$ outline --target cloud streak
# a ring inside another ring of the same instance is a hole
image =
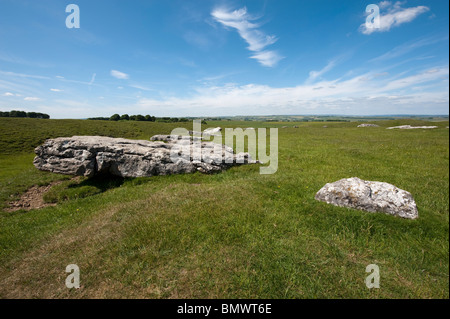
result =
[[[91,81],[90,80],[89,85],[91,85],[95,82],[96,74],[95,72],[92,76]]]
[[[337,61],[336,60],[332,60],[322,69],[318,71],[312,71],[309,73],[309,77],[307,81],[307,83],[309,83],[315,81],[315,80],[335,67]]]
[[[115,70],[111,70],[110,75],[118,79],[129,79],[129,75],[119,71]]]
[[[26,97],[25,96],[24,101],[38,101],[41,99],[37,97]]]
[[[438,37],[432,36],[434,37],[423,37],[400,45],[396,47],[384,54],[369,61],[370,62],[375,62],[388,60],[403,56],[413,51],[422,47],[429,46],[444,41],[448,41],[448,36],[442,37]]]
[[[155,113],[164,110],[165,114],[171,113],[176,114],[180,113],[191,114],[195,110],[197,116],[218,114],[225,115],[231,115],[269,114],[315,114],[391,114],[393,109],[398,114],[427,113],[426,107],[438,107],[444,115],[447,111],[449,98],[448,87],[448,80],[449,70],[447,66],[425,70],[417,74],[400,78],[396,77],[389,78],[387,74],[381,78],[377,72],[362,74],[346,80],[322,81],[318,83],[300,85],[293,87],[276,88],[264,85],[251,84],[240,86],[236,85],[214,86],[197,88],[195,95],[186,98],[148,99],[140,99],[136,106],[140,109]],[[434,84],[434,90],[425,92],[421,89]]]
[[[392,2],[388,1],[383,1],[378,4],[381,10],[386,12],[380,12],[380,28],[367,28],[366,24],[361,24],[359,29],[361,33],[369,35],[375,32],[385,32],[389,31],[393,28],[412,21],[422,14],[430,10],[427,6],[420,6],[408,8],[402,8],[402,2],[398,1],[393,4]]]
[[[232,11],[222,8],[215,9],[211,14],[214,19],[223,25],[237,30],[242,39],[246,41],[248,45],[247,49],[254,53],[250,58],[255,59],[262,65],[268,67],[274,67],[282,58],[277,52],[273,51],[265,50],[265,48],[273,44],[278,40],[274,35],[267,35],[258,29],[261,25],[251,22],[259,19],[248,14],[246,6],[238,10]]]
[[[37,79],[41,80],[45,79],[46,80],[50,79],[49,77],[36,75],[32,75],[20,73],[11,72],[7,71],[1,71],[0,69],[0,75],[10,76],[14,77],[25,78]]]

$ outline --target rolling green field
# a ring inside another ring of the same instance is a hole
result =
[[[156,134],[169,134],[174,127],[192,128],[192,123],[115,122],[104,121],[15,119],[1,118],[0,126],[0,298],[449,298],[449,138],[448,121],[435,123],[413,120],[377,121],[379,128],[358,128],[355,122],[338,123],[208,122],[206,127],[279,127],[279,171],[273,175],[259,175],[259,165],[240,166],[215,175],[196,174],[133,179],[79,179],[38,171],[32,164],[34,148],[49,138],[78,135],[98,135],[146,140]],[[351,177],[391,183],[412,193],[419,208],[419,219],[414,221],[331,206],[314,200],[315,193],[327,183]],[[7,212],[8,204],[34,185],[46,185],[55,181],[63,181],[46,195],[45,200],[57,205],[29,211]],[[81,272],[81,288],[77,290],[65,288],[66,268],[70,264],[78,264]],[[368,289],[365,284],[366,268],[370,263],[380,266],[380,289]],[[433,130],[388,130],[384,128],[403,124],[440,126]]]

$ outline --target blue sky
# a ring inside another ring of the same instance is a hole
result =
[[[156,116],[207,116],[309,114],[376,115],[387,114],[449,114],[449,3],[445,0],[372,1],[348,0],[283,1],[269,0],[238,1],[180,0],[155,1],[83,0],[60,1],[54,0],[0,0],[0,111],[15,109],[48,113],[54,118],[82,118],[115,114],[148,114]],[[380,7],[380,24],[378,29],[366,28],[366,6],[373,3]],[[66,6],[72,3],[78,5],[80,12],[80,28],[66,28]]]

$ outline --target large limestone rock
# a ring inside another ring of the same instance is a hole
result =
[[[36,156],[34,160],[35,167],[44,171],[50,171],[56,173],[91,177],[97,174],[110,174],[125,177],[146,177],[151,176],[199,172],[206,173],[218,172],[242,163],[255,163],[247,153],[234,154],[231,148],[209,142],[194,141],[191,137],[167,136],[160,136],[153,139],[161,141],[130,140],[126,139],[94,136],[76,136],[51,139],[35,149]],[[174,149],[177,153],[180,143],[188,147],[187,157],[173,159]]]
[[[379,127],[379,125],[373,124],[368,124],[364,123],[362,124],[361,124],[357,126],[358,128],[373,127]]]
[[[213,136],[221,136],[222,128],[218,127],[216,128],[212,128],[206,129],[202,132],[193,131],[189,131],[189,133],[190,135],[207,139]]]
[[[404,129],[408,130],[413,129],[435,129],[439,127],[437,126],[417,126],[405,125],[401,125],[403,126],[398,126],[386,128],[391,130],[394,129]]]
[[[414,219],[418,218],[418,212],[415,201],[409,192],[402,190],[391,184],[381,182],[365,181],[358,178],[350,178],[327,184],[316,194],[315,199],[321,201],[337,206],[346,207],[362,210],[369,212],[380,212],[408,219]]]
[[[215,136],[221,133],[222,129],[223,128],[218,127],[216,128],[211,128],[204,130],[203,134],[207,136]]]

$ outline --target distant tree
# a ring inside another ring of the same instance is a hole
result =
[[[156,120],[155,116],[146,115],[145,118],[145,120],[151,122],[155,122]]]
[[[136,115],[136,121],[145,121],[145,117],[144,116],[139,114],[140,115]]]
[[[130,118],[128,114],[125,114],[121,116],[120,119],[121,120],[126,120],[126,121],[130,120]]]
[[[47,114],[35,112],[29,112],[13,110],[9,112],[0,112],[0,117],[23,118],[31,118],[48,119],[51,117]]]
[[[103,117],[96,117],[92,118],[88,118],[88,120],[95,120],[99,121],[97,120],[109,121],[110,119],[111,118]]]
[[[112,121],[118,121],[120,120],[120,116],[119,114],[115,114],[111,116],[110,119]]]
[[[179,122],[179,119],[177,118],[171,118],[171,122],[176,122],[174,123]]]
[[[131,121],[136,121],[136,117],[138,116],[135,115],[131,115],[130,118]]]
[[[23,118],[27,117],[27,116],[26,112],[22,111],[12,110],[9,115],[9,117],[18,117]]]
[[[201,124],[206,125],[207,125],[207,123],[204,119],[203,121],[202,119]]]

